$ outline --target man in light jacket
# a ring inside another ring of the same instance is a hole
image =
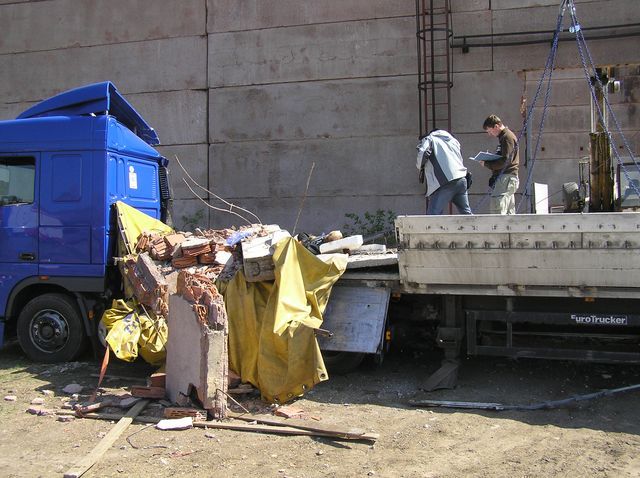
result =
[[[469,204],[467,191],[468,187],[466,178],[467,170],[463,163],[459,142],[449,133],[443,130],[433,130],[425,137],[421,141],[417,148],[418,150],[416,166],[420,173],[421,182],[426,181],[427,215],[442,215],[446,205],[451,202],[456,206],[460,214],[472,214]]]

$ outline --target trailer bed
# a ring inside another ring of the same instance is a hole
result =
[[[585,214],[441,216],[399,216],[396,221],[399,244],[398,256],[400,281],[405,291],[419,293],[475,295],[640,298],[640,213],[593,213]]]

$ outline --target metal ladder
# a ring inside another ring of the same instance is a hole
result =
[[[452,78],[452,63],[451,40],[453,36],[451,16],[450,0],[416,0],[416,13],[418,74],[419,110],[419,136],[425,135],[435,128],[451,131],[451,89],[453,85]]]

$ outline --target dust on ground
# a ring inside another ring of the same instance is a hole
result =
[[[622,393],[551,410],[523,411],[490,411],[410,407],[410,399],[424,399],[528,404],[559,399],[640,383],[640,370],[635,366],[474,357],[463,359],[457,389],[425,393],[419,391],[419,384],[440,364],[437,356],[398,351],[389,355],[381,366],[366,368],[322,383],[294,404],[323,424],[362,429],[381,435],[375,444],[304,436],[288,436],[196,428],[183,431],[159,431],[148,425],[133,423],[84,477],[166,476],[355,477],[525,477],[552,476],[628,477],[640,475],[640,403],[637,392]],[[94,448],[115,422],[87,419],[59,422],[56,416],[36,416],[26,413],[33,398],[45,398],[45,408],[60,409],[66,396],[61,388],[75,381],[91,392],[97,383],[98,362],[88,357],[85,361],[56,365],[32,364],[14,344],[0,352],[0,475],[7,477],[60,476]],[[126,364],[121,362],[109,364],[109,375],[132,377],[128,380],[109,380],[102,385],[109,392],[124,392],[132,385],[139,385],[154,370],[143,363]],[[14,402],[1,400],[8,395],[16,395]]]

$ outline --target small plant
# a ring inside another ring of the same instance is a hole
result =
[[[205,216],[205,211],[202,209],[198,209],[194,214],[188,215],[184,215],[180,218],[182,218],[183,229],[191,231],[198,227],[204,227],[203,221]]]
[[[373,213],[366,211],[362,216],[354,213],[346,213],[344,216],[351,220],[351,224],[345,224],[343,227],[345,235],[362,235],[365,239],[372,238],[369,242],[384,244],[392,247],[396,245],[395,227],[394,223],[396,215],[393,211],[379,209]]]

